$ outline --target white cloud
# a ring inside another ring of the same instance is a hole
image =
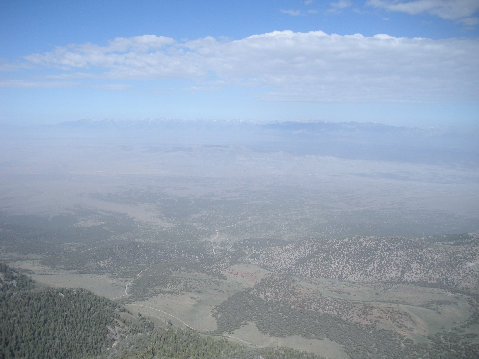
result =
[[[130,85],[114,83],[107,83],[105,84],[99,84],[94,86],[95,88],[106,89],[104,90],[120,91],[128,89],[132,86]]]
[[[330,4],[331,8],[337,10],[341,10],[351,6],[352,5],[351,1],[347,0],[338,0],[340,1],[333,2]]]
[[[475,0],[415,0],[411,1],[397,0],[368,0],[366,4],[374,7],[383,8],[392,11],[404,12],[413,15],[424,13],[428,13],[444,19],[457,20],[464,22],[466,24],[477,22],[477,17],[473,16],[479,9],[479,1]]]
[[[1,58],[0,59],[0,73],[3,72],[11,72],[23,70],[28,69],[28,65],[23,63],[10,63],[5,60]]]
[[[465,18],[461,19],[461,23],[462,22],[466,25],[471,26],[475,26],[479,24],[479,17],[468,17],[470,18]]]
[[[14,79],[12,80],[6,80],[0,81],[0,88],[59,88],[77,86],[78,84],[77,82],[65,81],[46,81],[32,80]]]
[[[312,5],[313,4],[313,0],[305,0],[304,3],[306,5]]]
[[[302,15],[302,14],[301,10],[285,9],[281,9],[280,12],[281,12],[288,15],[293,16],[298,16]]]
[[[104,46],[93,44],[83,44],[57,48],[51,52],[28,55],[26,59],[40,68],[47,67],[51,76],[52,69],[56,68],[57,78],[73,76],[81,71],[82,83],[100,79],[121,81],[137,79],[155,81],[166,79],[185,79],[204,88],[209,83],[215,86],[249,86],[264,98],[283,101],[352,102],[357,101],[380,102],[410,102],[443,101],[451,99],[479,99],[479,68],[476,63],[479,56],[479,42],[475,40],[436,40],[421,38],[400,38],[383,35],[368,37],[359,34],[351,35],[330,35],[320,31],[301,33],[289,31],[276,31],[236,40],[219,40],[209,37],[184,42],[151,35],[116,39]]]
[[[146,35],[128,38],[117,38],[109,42],[107,46],[101,46],[89,43],[64,47],[58,47],[52,52],[40,54],[34,54],[24,57],[27,61],[39,65],[57,66],[64,70],[102,68],[107,69],[108,75],[113,78],[153,78],[181,76],[194,76],[203,75],[203,70],[199,68],[191,57],[197,55],[178,46],[174,40],[166,37],[151,35]],[[83,76],[87,75],[84,70]]]

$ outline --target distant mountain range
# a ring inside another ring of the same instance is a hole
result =
[[[192,146],[215,145],[224,146],[245,147],[258,151],[274,152],[281,151],[302,155],[323,155],[354,159],[395,161],[474,166],[479,165],[479,145],[474,133],[440,129],[426,129],[394,126],[375,123],[343,122],[300,122],[294,121],[278,122],[214,121],[158,120],[121,121],[113,120],[80,120],[50,125],[38,126],[33,129],[25,128],[17,133],[39,136],[66,138],[70,137],[92,139],[117,143]]]

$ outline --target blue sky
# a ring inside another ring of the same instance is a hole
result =
[[[0,123],[51,123],[84,119],[109,119],[132,120],[171,118],[270,121],[278,120],[363,121],[422,127],[455,126],[478,126],[479,112],[479,0],[414,0],[322,1],[316,0],[242,1],[186,1],[66,1],[0,0]]]

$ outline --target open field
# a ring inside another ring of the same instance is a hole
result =
[[[115,299],[121,296],[124,291],[124,286],[123,282],[117,279],[113,279],[107,275],[81,274],[74,271],[69,271],[52,268],[39,264],[37,260],[33,261],[26,260],[20,261],[8,262],[13,267],[25,271],[37,282],[55,288],[84,288],[89,290],[98,295],[111,299]],[[2,258],[3,262],[8,258]]]
[[[320,340],[316,339],[308,339],[298,336],[276,337],[267,335],[258,330],[258,329],[254,323],[247,323],[246,325],[235,331],[233,333],[230,337],[234,340],[237,338],[240,342],[246,342],[253,346],[262,347],[267,347],[284,346],[321,355],[326,358],[332,358],[345,359],[349,358],[347,355],[339,345],[327,339]]]

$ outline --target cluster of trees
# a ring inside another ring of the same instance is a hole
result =
[[[0,262],[0,295],[4,295],[18,291],[28,290],[34,288],[34,282],[30,278],[15,271],[5,264]]]
[[[100,354],[104,348],[112,344],[113,338],[110,332],[118,325],[119,313],[119,306],[113,302],[95,295],[88,291],[81,289],[35,289],[31,280],[2,264],[0,268],[2,277],[0,293],[0,358],[65,358],[91,356]]]
[[[214,314],[218,327],[217,332],[232,332],[248,322],[254,322],[260,331],[272,336],[281,337],[296,335],[313,339],[322,339],[326,337],[344,346],[346,352],[356,358],[382,357],[387,358],[403,358],[401,344],[412,344],[403,342],[392,332],[384,330],[379,330],[370,325],[362,326],[342,319],[334,315],[296,308],[280,301],[266,301],[255,294],[254,290],[249,289],[242,292],[237,293],[215,308]]]
[[[195,332],[190,330],[184,330],[169,328],[170,329],[160,331],[156,334],[150,344],[142,351],[138,354],[136,354],[138,358],[170,358],[181,359],[196,358],[200,359],[217,358],[232,358],[236,355],[240,354],[244,350],[241,346],[230,343],[225,340],[202,336]]]
[[[413,358],[417,357],[428,358],[479,358],[479,346],[476,333],[460,333],[453,331],[428,337],[428,341],[421,343],[416,343],[406,336],[402,336],[391,330],[386,330],[371,324],[360,324],[344,319],[340,316],[306,309],[288,301],[290,286],[284,285],[282,294],[275,298],[273,294],[277,289],[273,280],[264,279],[254,287],[235,294],[219,305],[215,307],[214,315],[218,327],[216,333],[232,332],[248,322],[254,322],[260,331],[271,336],[280,337],[298,335],[306,338],[319,339],[327,338],[342,345],[346,353],[353,358]],[[269,299],[264,293],[270,293]]]
[[[158,332],[148,347],[140,353],[135,354],[134,358],[149,359],[159,358],[166,359],[212,359],[210,358],[220,359],[320,359],[319,356],[309,353],[302,352],[288,348],[251,349],[239,344],[234,344],[224,339],[215,338],[203,336],[192,330],[183,330],[171,328]]]

